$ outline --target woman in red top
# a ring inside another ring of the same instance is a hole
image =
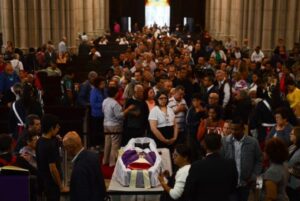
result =
[[[197,138],[200,142],[201,141],[203,140],[205,135],[211,133],[217,133],[221,135],[224,122],[221,118],[221,108],[218,106],[212,106],[208,108],[208,116],[206,119],[202,120],[198,128],[197,134]]]

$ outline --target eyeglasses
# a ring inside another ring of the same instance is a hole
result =
[[[160,100],[167,100],[167,97],[159,97],[161,98],[157,98]]]

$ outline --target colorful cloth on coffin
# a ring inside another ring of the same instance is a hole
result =
[[[132,170],[146,170],[153,166],[156,160],[156,156],[154,152],[153,151],[147,152],[149,153],[141,152],[139,153],[135,150],[128,150],[124,152],[122,156],[122,160],[126,168],[128,168]]]

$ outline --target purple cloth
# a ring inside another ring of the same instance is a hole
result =
[[[124,152],[122,156],[122,160],[126,168],[129,164],[130,164],[137,160],[138,158],[139,160],[139,156],[136,150],[128,150]],[[155,165],[154,164],[156,160],[156,157],[155,152],[152,151],[147,154],[145,152],[144,155],[145,160],[147,160],[151,165]]]
[[[147,154],[146,153],[144,157],[151,165],[155,165],[154,164],[156,160],[156,157],[155,152],[152,151]]]
[[[0,178],[0,193],[1,197],[0,200],[4,200],[2,201],[9,200],[16,200],[29,201],[30,199],[29,188],[29,178],[30,177],[21,175],[15,176],[11,175],[9,176],[5,176],[1,175]]]
[[[128,150],[124,152],[122,156],[122,160],[126,168],[129,164],[130,164],[138,159],[139,157],[136,151],[134,150]]]

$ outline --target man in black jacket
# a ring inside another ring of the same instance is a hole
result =
[[[99,157],[97,154],[84,150],[80,136],[76,132],[72,131],[66,134],[63,139],[63,143],[64,147],[69,155],[73,158],[72,162],[73,164],[73,168],[71,177],[70,188],[70,201],[103,201],[106,197],[106,193],[104,179],[100,169],[100,164]]]
[[[124,122],[125,130],[124,134],[122,137],[122,143],[123,145],[127,145],[128,141],[133,138],[142,137],[146,136],[145,135],[146,130],[148,126],[148,122],[149,110],[147,105],[145,101],[144,100],[144,89],[142,85],[138,84],[134,86],[134,94],[132,98],[128,99],[128,100],[125,105],[125,109],[129,107],[131,105],[135,106],[134,109],[129,112]]]
[[[238,175],[234,160],[223,159],[218,153],[221,147],[221,136],[215,133],[213,133],[206,136],[204,140],[205,144],[205,148],[207,153],[205,158],[192,164],[189,174],[186,181],[184,195],[185,193],[186,200],[191,201],[228,201],[230,194],[236,189],[237,184]]]

